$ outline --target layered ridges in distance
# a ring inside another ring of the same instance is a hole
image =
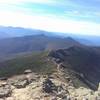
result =
[[[67,38],[54,37],[50,36],[46,36],[42,34],[43,35],[36,35],[28,36],[20,37],[5,39],[0,40],[0,61],[11,57],[14,57],[19,54],[24,54],[32,52],[38,52],[48,50],[62,49],[67,48],[71,46],[75,46],[73,45],[77,46],[78,45],[79,47],[80,43],[79,43],[73,39],[69,37]]]

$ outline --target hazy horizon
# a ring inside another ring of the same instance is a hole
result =
[[[100,6],[100,1],[98,0],[86,0],[82,1],[78,0],[74,1],[74,0],[37,0],[2,0],[4,1],[0,1],[0,25],[5,26],[22,27],[27,28],[38,29],[53,32],[71,33],[75,34],[84,35],[91,35],[100,36],[100,18],[99,20],[100,14],[100,9],[99,4]]]

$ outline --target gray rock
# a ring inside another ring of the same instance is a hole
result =
[[[5,77],[1,77],[0,79],[1,81],[5,81],[9,78]]]
[[[21,75],[14,77],[10,79],[9,78],[7,82],[12,85],[16,87],[17,88],[24,88],[28,85],[30,84],[31,78],[29,81],[28,77],[25,77],[28,75]]]
[[[17,88],[20,89],[21,88],[25,88],[29,83],[27,79],[22,79],[18,80],[12,84]]]
[[[0,98],[9,97],[11,95],[12,91],[11,86],[9,85],[4,85],[0,86]]]
[[[67,95],[65,93],[61,92],[57,94],[57,97],[61,98],[62,100],[66,100],[67,99]]]
[[[41,77],[39,75],[35,75],[34,73],[29,73],[31,74],[27,74],[26,77],[28,79],[29,83],[33,83],[31,82],[36,81]]]
[[[24,71],[24,74],[27,74],[32,73],[32,70],[30,69],[28,69]]]
[[[71,100],[71,97],[69,96],[68,95],[66,100]]]
[[[51,92],[57,91],[57,88],[53,82],[48,78],[43,82],[43,86],[42,87],[44,92],[49,93],[53,93]]]
[[[56,98],[55,96],[50,99],[52,100],[57,100],[57,96]]]

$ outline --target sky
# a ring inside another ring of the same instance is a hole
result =
[[[89,35],[93,35],[100,36],[100,0],[0,0],[0,25],[7,26],[21,27],[39,29],[54,32],[71,33],[76,34]]]

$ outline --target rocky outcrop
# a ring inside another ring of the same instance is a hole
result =
[[[44,80],[46,81],[43,82],[43,84],[42,88],[44,92],[49,94],[53,96],[52,97],[51,100],[59,100],[57,99],[65,100],[69,97],[69,93],[66,89],[63,84],[56,85],[58,84],[54,83],[53,83],[51,79],[48,78]]]
[[[15,76],[10,78],[6,81],[0,81],[0,96],[1,100],[33,100],[99,100],[100,98],[100,87],[99,85],[98,91],[94,91],[90,89],[85,87],[81,87],[77,88],[72,84],[74,84],[73,80],[74,82],[73,78],[71,78],[69,73],[66,74],[61,67],[61,71],[59,71],[60,69],[60,67],[58,71],[48,75],[41,75],[41,76],[35,73],[30,73],[30,72],[26,74]],[[61,66],[63,65],[59,63]]]
[[[4,82],[3,81],[1,85],[0,86],[0,97],[1,99],[6,98],[3,100],[99,100],[100,98],[100,92],[98,88],[98,91],[93,91],[87,88],[82,87],[78,88],[76,88],[72,85],[70,83],[71,78],[67,76],[66,75],[66,78],[65,78],[61,75],[64,75],[60,73],[54,73],[54,74],[47,76],[44,77],[44,74],[43,76],[41,75],[42,76],[36,75],[38,76],[34,78],[37,78],[37,80],[33,80],[31,83],[27,84],[27,82],[25,78],[24,77],[22,78],[23,74],[21,77],[20,75],[20,81],[19,79],[18,81],[19,77],[18,79],[19,76],[16,76],[17,80],[15,83],[10,82],[6,81],[9,83]],[[67,81],[68,80],[67,82],[66,79],[67,77]],[[10,78],[9,81],[11,80]],[[29,73],[28,75],[30,75]],[[26,78],[26,75],[25,76]]]
[[[29,83],[27,79],[22,79],[18,80],[15,80],[17,81],[13,83],[14,86],[19,89],[21,88],[25,88]]]
[[[20,75],[13,77],[9,79],[8,80],[7,82],[12,85],[19,89],[21,88],[25,88],[26,86],[30,84],[34,81],[36,81],[39,77],[39,75],[37,75],[34,73],[30,73],[30,71],[28,71],[27,74]],[[26,71],[25,70],[25,72],[26,72]]]

